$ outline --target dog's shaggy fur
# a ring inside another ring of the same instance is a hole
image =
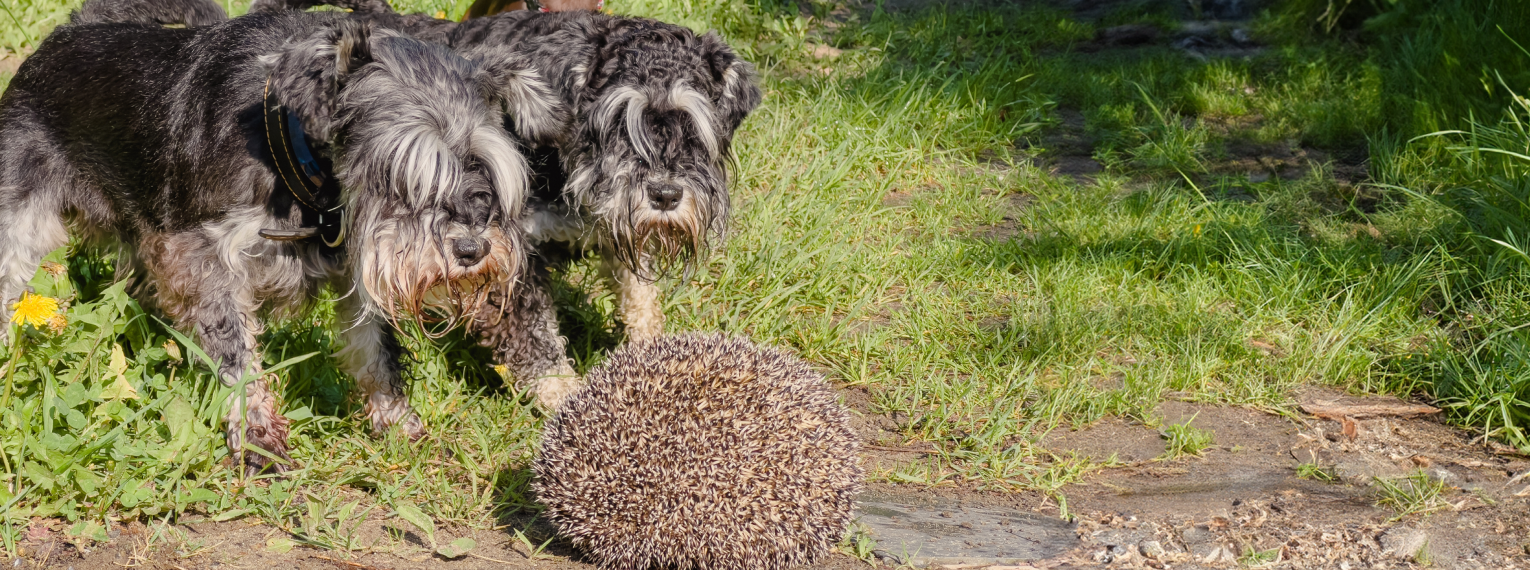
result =
[[[618,310],[630,340],[649,339],[663,332],[664,319],[657,277],[692,262],[711,240],[724,234],[729,211],[728,172],[732,134],[762,99],[751,65],[737,56],[716,34],[695,35],[689,29],[648,19],[579,12],[541,13],[519,11],[457,23],[411,15],[377,14],[369,16],[380,25],[404,29],[424,39],[443,42],[468,55],[499,47],[535,63],[571,113],[560,140],[533,150],[533,193],[522,223],[538,248],[516,297],[490,301],[499,311],[488,311],[478,320],[483,340],[523,385],[534,386],[545,404],[554,405],[577,384],[558,331],[545,269],[592,251],[601,257],[603,271],[618,298]]]
[[[251,471],[282,470],[284,464],[244,450],[247,443],[285,459],[287,422],[276,410],[256,345],[260,313],[297,310],[327,284],[343,296],[338,324],[345,347],[335,356],[364,392],[366,413],[378,433],[394,425],[416,438],[424,428],[407,403],[399,373],[399,346],[388,323],[401,315],[443,314],[449,317],[475,314],[490,290],[504,297],[524,267],[524,237],[517,224],[527,197],[528,165],[502,126],[507,111],[528,141],[549,137],[560,123],[557,100],[508,52],[484,53],[479,64],[442,47],[333,15],[290,13],[244,17],[204,28],[172,29],[133,23],[61,26],[22,65],[0,102],[0,304],[6,308],[21,294],[44,254],[66,243],[70,225],[84,237],[118,244],[130,269],[143,278],[140,297],[195,333],[203,349],[218,362],[221,381],[235,388],[225,420],[228,449]],[[270,241],[259,236],[261,229],[292,230],[314,223],[276,177],[262,123],[266,89],[301,123],[315,152],[339,183],[346,239],[338,248],[313,241]]]
[[[356,10],[351,16],[447,45],[474,58],[498,51],[535,63],[569,112],[559,137],[549,144],[530,144],[534,189],[522,223],[536,249],[514,297],[493,295],[474,323],[482,344],[494,348],[495,359],[508,367],[520,386],[535,389],[542,403],[552,407],[580,383],[565,352],[548,286],[549,269],[590,253],[598,254],[630,340],[656,337],[665,327],[657,278],[673,269],[687,267],[711,242],[724,234],[729,213],[728,172],[732,135],[761,99],[752,65],[738,57],[716,34],[695,35],[690,29],[648,19],[581,12],[539,13],[521,10],[462,22],[393,13],[384,0],[256,0],[250,11],[279,13],[316,4],[331,4]],[[160,0],[111,0],[128,4]]]
[[[71,14],[70,23],[75,25],[101,23],[136,23],[150,25],[178,25],[194,27],[208,26],[220,23],[228,19],[224,8],[209,0],[91,0],[83,4],[79,10]]]

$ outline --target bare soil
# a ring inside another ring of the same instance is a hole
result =
[[[1054,431],[1040,440],[1043,448],[1058,454],[1074,453],[1113,464],[1064,489],[1077,547],[1060,556],[993,568],[1233,568],[1255,566],[1278,568],[1530,568],[1530,458],[1476,440],[1428,417],[1356,419],[1348,436],[1342,422],[1248,409],[1167,401],[1155,411],[1165,425],[1185,422],[1213,433],[1214,443],[1199,457],[1164,460],[1165,440],[1159,429],[1113,417],[1075,431]],[[535,559],[509,529],[443,528],[437,541],[468,537],[478,542],[471,554],[451,561],[435,554],[416,533],[397,519],[374,518],[361,525],[358,552],[327,551],[301,545],[280,553],[277,540],[291,537],[277,528],[248,520],[216,523],[190,520],[174,526],[178,533],[151,538],[150,528],[137,521],[112,527],[112,541],[103,544],[66,537],[62,520],[36,520],[21,544],[24,555],[6,567],[89,570],[131,567],[175,569],[206,568],[591,568],[568,544],[556,542]],[[960,484],[929,487],[873,483],[866,496],[909,503],[1029,513],[1055,518],[1063,514],[1057,501],[1041,494],[986,491]],[[1378,478],[1391,479],[1421,472],[1446,485],[1430,512],[1405,516],[1378,505]],[[859,428],[869,444],[867,464],[888,465],[919,457],[918,451],[895,446],[896,419],[862,413]],[[1357,398],[1321,388],[1299,395],[1301,402],[1344,405],[1397,403],[1394,398]],[[812,568],[833,569],[865,568],[867,563],[837,553]],[[846,404],[865,412],[871,397],[861,389],[844,390]],[[1301,464],[1317,464],[1335,480],[1302,479],[1296,474]]]

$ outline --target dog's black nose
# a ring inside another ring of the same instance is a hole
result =
[[[651,206],[655,209],[662,211],[667,211],[676,209],[679,205],[683,196],[683,191],[679,186],[673,185],[661,185],[650,187],[648,191]]]
[[[485,240],[474,238],[465,238],[453,240],[452,251],[459,264],[464,267],[469,267],[476,264],[480,260],[489,252],[489,245]]]

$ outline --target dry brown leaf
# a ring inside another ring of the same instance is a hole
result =
[[[1359,435],[1359,428],[1358,423],[1351,417],[1346,416],[1341,418],[1342,424],[1342,432],[1346,439],[1353,442]]]

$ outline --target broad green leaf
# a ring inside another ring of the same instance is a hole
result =
[[[132,508],[140,504],[143,500],[147,499],[150,492],[142,487],[138,481],[130,480],[125,484],[126,489],[119,495],[118,501],[123,507]]]
[[[210,518],[214,522],[222,522],[234,519],[248,514],[251,511],[247,509],[234,509],[220,513]]]
[[[197,420],[195,412],[190,405],[179,396],[173,396],[166,404],[162,410],[162,418],[167,426],[174,432],[192,427]]]
[[[34,294],[61,299],[66,299],[74,296],[74,290],[67,274],[67,247],[50,253],[43,259],[29,285]]]
[[[127,368],[127,365],[122,347],[118,344],[113,344],[112,351],[109,360],[108,369],[110,373],[119,376],[123,375]]]
[[[76,483],[87,496],[93,496],[101,484],[101,478],[88,469],[82,466],[76,466],[73,471],[73,477]]]
[[[91,398],[91,392],[84,382],[75,382],[64,387],[59,394],[60,407],[69,408],[75,408],[81,403]]]
[[[74,437],[68,434],[48,433],[43,436],[40,441],[48,449],[61,452],[69,452],[76,448],[78,444],[78,440]]]
[[[106,542],[110,540],[105,526],[98,522],[94,521],[80,521],[74,525],[66,532],[70,536],[82,538],[87,538],[99,542]]]
[[[466,554],[471,550],[476,547],[476,542],[470,538],[465,537],[457,539],[446,545],[439,548],[436,552],[443,557],[450,559],[458,558]]]
[[[194,503],[214,503],[220,498],[218,494],[210,490],[199,488],[190,490],[184,498],[185,502],[189,504]]]
[[[284,413],[283,415],[293,422],[309,419],[313,417],[313,414],[309,407],[305,406]]]
[[[23,466],[22,470],[32,483],[44,489],[51,490],[55,483],[54,477],[51,471],[39,464],[31,462],[27,462]]]
[[[433,546],[435,543],[434,535],[435,527],[432,518],[427,515],[412,503],[404,502],[395,505],[395,511],[398,516],[411,524],[426,534],[428,539]]]
[[[138,391],[131,385],[123,375],[118,374],[113,382],[102,390],[101,398],[106,400],[139,399]]]
[[[306,504],[308,515],[307,520],[302,521],[306,532],[313,533],[315,528],[323,524],[326,518],[325,513],[327,505],[322,504],[315,495],[308,494]]]
[[[298,543],[288,538],[274,537],[267,541],[266,549],[271,552],[280,554],[284,554],[291,551]]]
[[[70,409],[65,412],[65,419],[70,428],[76,430],[84,429],[88,424],[88,420],[84,414],[74,409]]]
[[[192,407],[177,395],[167,402],[162,411],[162,418],[172,434],[170,438],[156,456],[162,461],[167,462],[174,461],[179,454],[193,446],[198,438],[201,426]]]

